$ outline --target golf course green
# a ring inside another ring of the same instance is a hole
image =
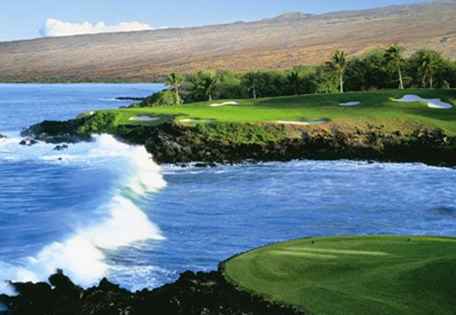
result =
[[[226,278],[240,288],[279,302],[292,305],[311,314],[350,315],[406,315],[456,314],[456,239],[432,237],[385,237],[348,237],[304,239],[277,244],[257,249],[233,258],[223,264],[223,273]]]
[[[456,135],[456,106],[451,109],[436,109],[428,108],[426,104],[417,102],[413,103],[397,102],[392,99],[411,94],[430,99],[440,99],[451,104],[456,105],[456,90],[452,89],[443,90],[421,89],[412,89],[410,90],[389,90],[366,92],[358,92],[341,94],[311,95],[257,99],[238,100],[238,105],[231,105],[210,107],[214,104],[222,104],[226,101],[216,100],[218,101],[186,104],[179,106],[142,107],[118,109],[107,111],[116,114],[116,125],[157,125],[167,121],[175,121],[183,124],[196,123],[224,122],[239,123],[288,123],[293,124],[299,122],[315,125],[331,122],[341,126],[362,128],[367,124],[382,125],[386,131],[399,130],[406,132],[415,128],[420,125],[444,130],[448,135]],[[135,116],[149,116],[153,119],[149,122],[134,120]],[[346,107],[339,105],[346,102],[360,102],[359,106],[350,106]]]

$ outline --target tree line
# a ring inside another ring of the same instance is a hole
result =
[[[162,105],[181,104],[185,102],[208,101],[215,99],[231,99],[285,96],[321,93],[342,93],[346,91],[362,91],[382,89],[429,88],[449,88],[456,87],[456,62],[444,57],[437,51],[426,49],[422,49],[407,57],[404,56],[404,50],[395,44],[386,49],[376,49],[362,56],[357,56],[349,58],[345,52],[340,50],[336,51],[328,62],[317,66],[299,66],[286,70],[252,71],[245,73],[238,73],[230,71],[201,71],[187,75],[172,73],[166,79],[167,90],[151,97],[147,100],[147,104]]]

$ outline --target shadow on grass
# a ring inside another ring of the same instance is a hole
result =
[[[456,110],[455,108],[451,109],[433,109],[425,107],[426,108],[420,109],[413,108],[407,109],[401,109],[405,112],[409,114],[412,114],[416,116],[421,116],[423,117],[441,121],[450,122],[455,122],[456,124]]]

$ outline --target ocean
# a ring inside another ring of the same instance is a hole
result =
[[[70,119],[82,112],[128,105],[129,101],[116,101],[115,96],[143,97],[161,89],[162,85],[146,84],[106,84],[26,85],[0,84],[0,133],[9,137],[0,141],[0,292],[12,293],[6,281],[45,281],[50,274],[60,268],[79,285],[89,287],[105,277],[131,290],[156,287],[174,280],[185,270],[203,271],[216,269],[219,262],[243,251],[274,242],[309,236],[389,234],[456,236],[456,169],[435,167],[417,164],[373,163],[358,161],[301,161],[235,165],[203,169],[194,167],[183,168],[171,165],[158,166],[142,146],[131,146],[120,142],[109,135],[94,135],[94,142],[73,144],[66,151],[54,151],[55,145],[40,143],[31,147],[19,145],[21,129],[43,120]]]

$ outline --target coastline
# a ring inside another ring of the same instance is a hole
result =
[[[221,270],[217,271],[193,273],[189,271],[182,273],[177,281],[152,290],[145,289],[134,293],[121,288],[105,279],[101,280],[99,285],[85,290],[74,284],[61,270],[49,277],[49,283],[11,283],[19,295],[12,297],[0,294],[0,303],[4,303],[12,314],[30,314],[41,315],[58,313],[69,315],[98,314],[123,315],[127,314],[134,315],[150,314],[150,310],[159,310],[163,314],[181,314],[189,315],[212,314],[237,315],[247,314],[258,315],[301,315],[306,314],[290,306],[282,305],[240,290],[225,279]],[[9,314],[7,310],[4,314]]]
[[[143,145],[158,164],[182,164],[194,162],[208,165],[219,164],[237,164],[245,162],[261,162],[303,160],[360,160],[384,162],[417,162],[435,166],[456,167],[456,137],[448,135],[442,129],[423,126],[417,126],[406,131],[400,130],[388,130],[382,125],[370,124],[358,127],[349,127],[331,122],[321,126],[299,126],[264,123],[237,123],[211,122],[210,124],[184,125],[169,120],[152,125],[116,125],[117,115],[107,112],[96,112],[95,114],[67,121],[46,121],[30,127],[21,133],[24,137],[55,144],[91,141],[91,134],[109,133],[122,141],[130,144]]]
[[[382,126],[372,124],[354,129],[332,123],[321,126],[291,126],[266,123],[227,123],[219,122],[190,126],[168,121],[153,126],[141,125],[115,126],[116,115],[104,112],[97,112],[91,115],[67,121],[47,121],[33,126],[23,132],[23,136],[53,144],[72,143],[92,140],[92,134],[107,133],[126,143],[143,145],[159,164],[200,163],[201,167],[215,164],[235,164],[245,162],[289,161],[298,159],[331,160],[347,159],[386,162],[421,162],[431,165],[452,167],[456,165],[456,137],[447,135],[442,129],[419,126],[405,133],[399,130],[387,130]],[[68,314],[85,314],[90,310],[97,309],[102,314],[146,314],[147,310],[161,308],[172,314],[202,314],[223,309],[225,314],[304,314],[293,308],[273,303],[237,288],[224,277],[222,261],[217,272],[202,273],[186,272],[175,282],[153,290],[144,290],[134,293],[124,290],[104,278],[98,286],[85,290],[77,286],[61,273],[52,276],[50,282],[54,288],[45,283],[18,283],[12,284],[19,293],[18,297],[0,296],[0,301],[7,305],[14,314],[40,314],[36,308],[27,310],[28,304],[24,301],[38,301],[34,306],[43,307],[43,314],[62,305],[68,305]]]

